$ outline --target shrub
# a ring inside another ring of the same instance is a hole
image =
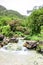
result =
[[[31,38],[31,40],[34,40],[39,41],[40,40],[38,36],[37,35],[33,35]]]
[[[12,35],[11,34],[10,26],[8,24],[7,26],[3,26],[2,30],[2,34],[6,36]]]

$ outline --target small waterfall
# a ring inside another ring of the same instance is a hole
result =
[[[22,39],[24,38],[18,38],[18,43],[10,43],[2,48],[1,49],[2,51],[9,52],[7,51],[19,53],[20,52],[21,53],[25,53],[23,52],[28,50],[27,49],[26,47],[23,47],[23,45],[25,42],[26,41]]]
[[[22,39],[24,38],[19,38],[18,44],[22,49],[20,50],[25,51],[28,49],[25,47],[23,47],[23,44],[26,42]]]

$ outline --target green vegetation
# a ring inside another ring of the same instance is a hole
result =
[[[33,11],[29,17],[28,18],[29,24],[31,31],[32,34],[37,34],[41,32],[41,27],[43,24],[43,7],[35,10],[33,10]]]
[[[24,39],[33,40],[43,40],[43,7],[42,7],[38,9],[33,10],[31,14],[29,15],[31,16],[26,16],[22,15],[16,11],[10,10],[8,10],[4,7],[0,5],[0,34],[2,34],[8,37],[17,36],[21,36],[26,38]]]
[[[30,16],[28,16],[28,20],[27,25],[28,23],[27,27],[28,26],[30,30],[30,36],[28,37],[27,35],[27,39],[34,40],[43,40],[43,7],[41,7],[41,8],[33,10]]]

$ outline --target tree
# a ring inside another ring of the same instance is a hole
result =
[[[10,26],[8,24],[7,26],[3,26],[2,29],[2,34],[6,36],[10,36],[9,37],[13,36],[13,32],[10,30]]]
[[[43,25],[43,7],[35,10],[33,10],[33,11],[29,17],[28,18],[29,23],[28,21],[29,25],[29,26],[31,30],[32,35],[33,34],[36,33],[36,34],[40,33],[41,29],[41,25]]]

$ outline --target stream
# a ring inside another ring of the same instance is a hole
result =
[[[26,41],[22,39],[21,41],[20,37],[18,43],[9,43],[8,45],[4,46],[1,48],[0,49],[0,65],[3,65],[4,62],[4,65],[43,65],[43,55],[40,54],[33,50],[30,50],[24,47],[23,46],[23,45]],[[11,60],[11,58],[12,58],[12,59]]]
[[[28,53],[28,49],[25,47],[23,47],[23,45],[26,41],[21,38],[18,38],[19,42],[18,40],[18,43],[9,43],[8,45],[4,46],[1,48],[0,47],[0,51],[13,53],[23,54],[27,54]]]

